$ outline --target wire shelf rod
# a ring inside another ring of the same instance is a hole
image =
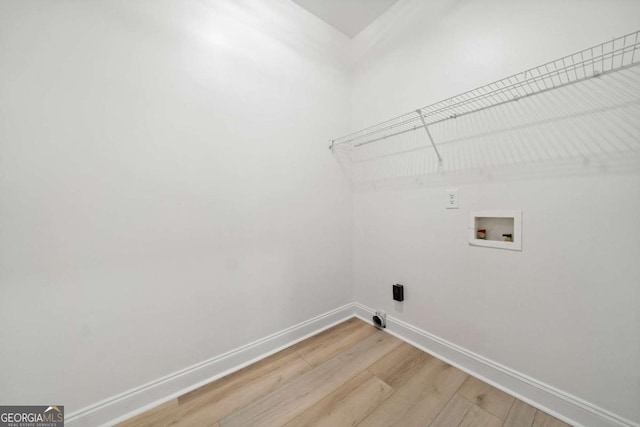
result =
[[[490,108],[588,79],[637,65],[636,52],[640,46],[640,31],[636,31],[549,62],[448,98],[419,109],[420,114],[416,115],[416,110],[332,140],[332,147],[342,144],[348,144],[357,147],[421,128],[421,120],[427,126]]]
[[[456,118],[479,112],[488,110],[514,101],[513,99],[506,99],[506,100],[482,107],[477,108],[464,112],[460,112],[454,117],[445,117],[441,119],[429,121],[427,124],[430,126],[437,124]],[[410,132],[422,128],[421,124],[420,126],[414,126],[395,133],[387,134],[383,136],[367,140],[353,144],[353,147],[358,147],[386,139],[398,135]],[[571,85],[578,82],[576,81],[570,81],[559,86],[551,87],[520,97],[520,98],[524,98],[535,95],[549,92],[559,88]],[[638,64],[633,64],[617,69],[616,71],[629,68]],[[593,78],[593,76],[582,77],[581,81]],[[608,70],[605,74],[613,72]],[[411,121],[419,120],[419,118],[413,119]],[[342,144],[347,144],[347,142],[343,142]]]

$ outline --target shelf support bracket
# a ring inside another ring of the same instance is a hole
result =
[[[424,119],[422,113],[420,109],[416,110],[416,112],[419,116],[422,123],[429,139],[434,150],[438,158],[438,162],[442,165],[442,158],[436,146],[432,136]]]

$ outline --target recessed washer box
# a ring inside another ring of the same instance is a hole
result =
[[[486,210],[470,212],[469,241],[469,245],[520,251],[522,250],[522,211],[518,210]]]

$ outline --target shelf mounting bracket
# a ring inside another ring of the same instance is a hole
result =
[[[418,115],[421,121],[429,139],[432,146],[438,158],[439,165],[440,164],[442,164],[442,158],[436,146],[432,136],[424,119],[422,113],[420,109],[419,109],[415,111]]]

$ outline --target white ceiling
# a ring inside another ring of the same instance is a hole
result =
[[[294,2],[348,36],[352,38],[372,22],[398,0],[293,0]]]

